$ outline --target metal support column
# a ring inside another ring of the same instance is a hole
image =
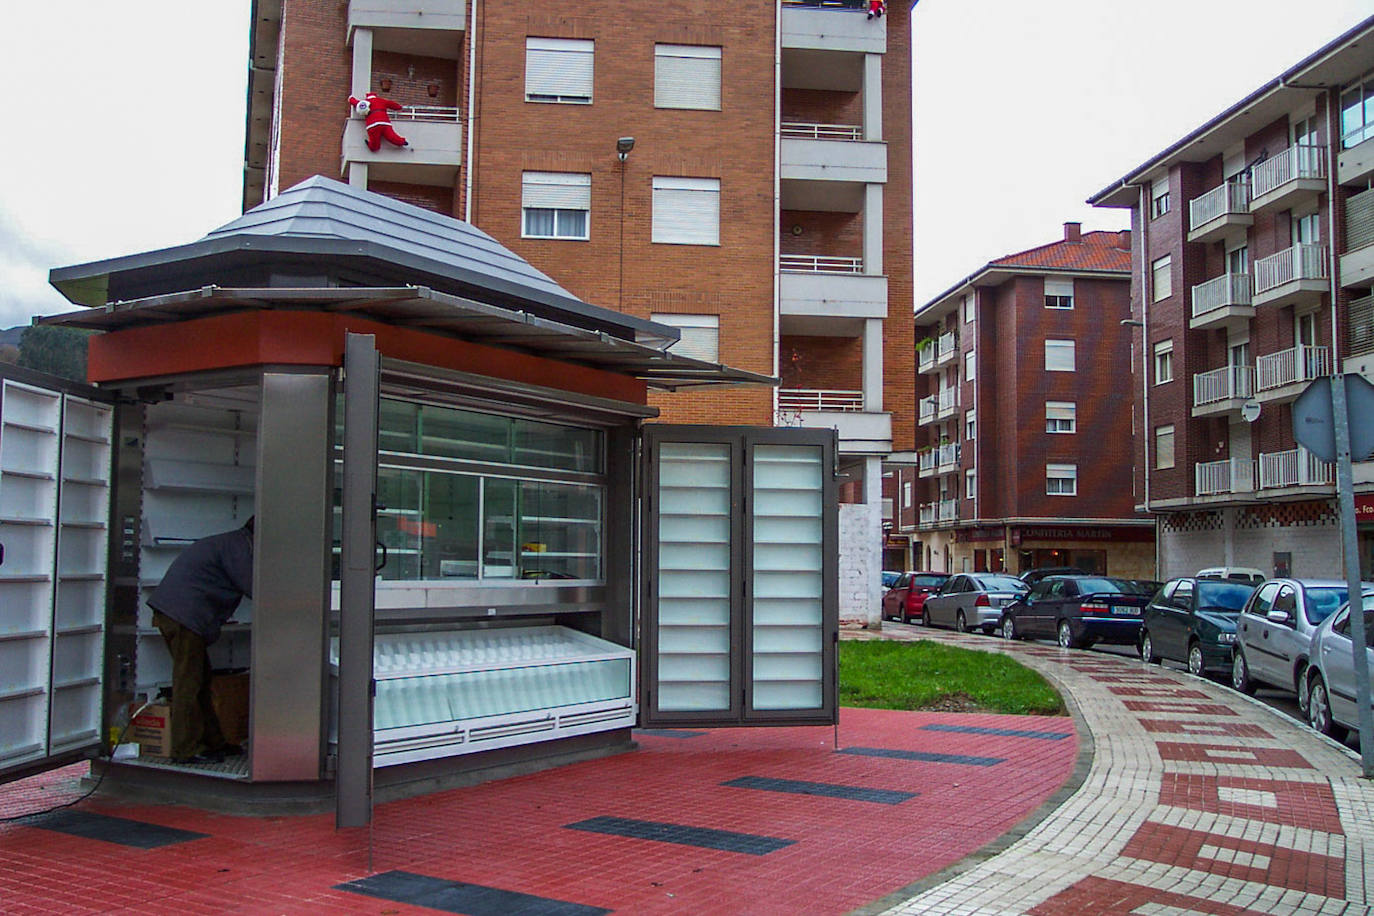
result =
[[[342,495],[341,597],[338,694],[338,754],[336,784],[336,827],[368,827],[372,817],[373,715],[375,684],[373,677],[373,631],[375,600],[376,499],[379,379],[379,361],[373,335],[348,334],[345,351],[344,424]]]

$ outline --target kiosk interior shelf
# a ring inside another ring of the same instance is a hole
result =
[[[377,634],[374,644],[374,673],[377,683],[374,717],[374,761],[379,767],[632,726],[636,718],[633,652],[621,646],[562,626],[529,626],[494,629]],[[338,638],[331,639],[331,673],[338,675]]]

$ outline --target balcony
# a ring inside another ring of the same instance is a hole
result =
[[[891,413],[865,411],[862,392],[853,390],[797,389],[779,389],[775,426],[837,430],[840,454],[848,456],[859,455],[884,456],[892,452]]]
[[[1263,402],[1285,403],[1296,399],[1312,380],[1331,374],[1330,348],[1323,346],[1301,345],[1283,351],[1258,357],[1256,361],[1256,397]]]
[[[1208,329],[1243,325],[1253,318],[1255,310],[1252,304],[1252,282],[1249,274],[1225,274],[1192,287],[1192,315],[1189,326],[1193,329]]]
[[[887,146],[879,141],[866,141],[860,136],[823,136],[826,131],[845,132],[855,130],[849,127],[787,122],[781,126],[781,178],[783,182],[819,182],[858,185],[887,183]],[[838,207],[819,205],[818,200],[807,204],[788,203],[786,209],[807,209],[834,210]],[[822,189],[816,189],[816,196],[824,193]],[[815,135],[806,135],[807,130],[815,131]]]
[[[1340,151],[1337,158],[1337,174],[1338,182],[1343,185],[1352,185],[1361,184],[1374,176],[1374,135]],[[1358,139],[1358,134],[1350,140]]]
[[[926,527],[956,522],[958,518],[958,500],[946,499],[930,503],[921,504],[918,508],[918,524]]]
[[[390,115],[396,131],[408,141],[409,147],[398,148],[384,141],[376,153],[367,149],[364,121],[356,118],[348,118],[342,135],[341,170],[345,176],[351,163],[367,164],[369,179],[451,187],[456,178],[463,154],[463,133],[459,109],[450,107],[410,106]]]
[[[1374,294],[1350,302],[1347,312],[1347,354],[1351,357],[1374,354]]]
[[[1188,237],[1189,242],[1213,242],[1242,236],[1253,223],[1253,217],[1250,212],[1250,195],[1248,182],[1242,180],[1227,182],[1201,195],[1190,202],[1190,229]]]
[[[1295,145],[1251,168],[1251,191],[1250,212],[1255,213],[1269,210],[1280,211],[1315,203],[1317,197],[1326,191],[1326,147],[1315,145]]]
[[[458,34],[464,31],[467,14],[467,0],[350,0],[348,7],[348,41],[352,45],[355,29],[364,28],[373,30],[373,49],[457,60],[461,55],[461,40]]]
[[[1299,244],[1266,258],[1256,261],[1254,265],[1255,283],[1252,301],[1255,307],[1279,307],[1307,302],[1317,302],[1328,289],[1328,252],[1323,244]]]
[[[1366,288],[1374,284],[1374,188],[1349,196],[1345,203],[1346,253],[1340,257],[1340,275],[1341,285],[1346,288]]]
[[[957,412],[959,405],[959,390],[956,386],[941,388],[936,396],[935,417],[936,421],[947,419],[954,416]]]
[[[1249,366],[1227,366],[1218,369],[1194,375],[1194,404],[1191,415],[1195,417],[1222,415],[1238,412],[1246,400],[1254,396],[1254,368]]]
[[[934,422],[937,409],[938,396],[929,396],[924,398],[920,399],[918,406],[918,425],[927,425]]]
[[[868,20],[865,14],[868,4],[863,0],[783,0],[781,14],[781,46],[786,50],[842,51],[855,54],[884,53],[886,49],[886,19]]]
[[[1299,445],[1293,449],[1270,453],[1260,453],[1258,461],[1260,490],[1298,487],[1324,486],[1333,486],[1333,465],[1318,458]]]
[[[1200,497],[1254,492],[1255,462],[1249,459],[1229,458],[1216,461],[1196,463],[1195,468],[1195,494]]]
[[[885,318],[888,312],[887,277],[864,274],[862,258],[783,254],[779,260],[779,283],[781,331],[790,334],[822,334],[834,336],[856,336],[861,333],[864,319]]]
[[[946,332],[928,343],[918,354],[918,373],[925,373],[934,372],[954,362],[957,356],[957,339],[954,332]]]
[[[920,477],[926,477],[947,474],[957,470],[959,458],[959,445],[955,443],[947,443],[935,447],[919,456],[918,467]]]

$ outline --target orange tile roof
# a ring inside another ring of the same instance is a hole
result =
[[[1002,257],[989,263],[988,267],[1007,266],[1045,269],[1111,271],[1129,272],[1131,268],[1131,252],[1120,247],[1120,233],[1115,231],[1090,231],[1082,234],[1080,242],[1075,243],[1062,240],[1046,245]]]

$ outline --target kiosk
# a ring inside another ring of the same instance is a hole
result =
[[[41,320],[91,330],[88,386],[6,368],[0,382],[0,780],[106,750],[134,704],[154,698],[170,684],[170,661],[145,600],[179,550],[194,539],[256,519],[254,593],[210,650],[216,668],[247,672],[247,752],[220,765],[180,766],[149,754],[97,762],[109,784],[175,798],[321,807],[339,791],[370,805],[371,786],[395,795],[629,748],[632,725],[832,724],[835,720],[836,559],[833,431],[654,425],[647,390],[707,384],[772,384],[774,379],[674,355],[675,329],[582,302],[473,226],[378,195],[314,177],[189,245],[52,271],[52,283],[83,310]]]

